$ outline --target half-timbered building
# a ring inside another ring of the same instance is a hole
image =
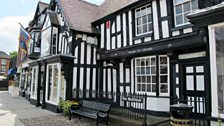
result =
[[[217,64],[213,58],[214,53],[211,43],[213,39],[209,36],[215,33],[210,31],[207,26],[218,22],[222,22],[221,14],[223,6],[217,13],[221,18],[212,20],[206,18],[217,16],[212,12],[202,11],[207,7],[220,3],[222,1],[190,0],[106,0],[99,6],[80,0],[51,0],[48,8],[42,13],[37,13],[33,21],[31,33],[34,39],[31,50],[30,58],[36,59],[28,65],[32,70],[31,92],[30,99],[32,104],[55,111],[60,98],[65,99],[71,99],[75,97],[84,98],[94,98],[99,96],[110,99],[112,96],[107,94],[119,93],[146,94],[147,113],[155,115],[168,115],[170,111],[170,105],[176,103],[181,99],[194,107],[193,112],[203,117],[218,117],[218,111],[211,105],[222,106],[214,99],[218,94],[210,95],[220,88],[213,87],[211,83],[211,73],[215,72],[212,65]],[[118,98],[113,101],[118,102],[122,106],[131,106]],[[189,13],[194,13],[188,17]],[[213,26],[208,27],[212,30]],[[83,93],[79,93],[80,89]],[[221,95],[219,99],[223,99]]]

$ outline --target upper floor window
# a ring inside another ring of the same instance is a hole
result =
[[[1,73],[5,73],[6,69],[6,67],[5,66],[1,66],[1,70],[0,68],[1,72],[0,70]]]
[[[144,6],[135,10],[135,14],[136,30],[136,35],[140,35],[152,32],[152,13],[151,6],[149,5],[145,5],[147,6]]]
[[[2,65],[6,65],[6,59],[2,59],[1,62]]]
[[[198,8],[198,0],[174,0],[174,10],[175,22],[175,26],[178,26],[183,25],[188,23],[188,20],[187,15],[193,11],[191,10],[194,10]]]

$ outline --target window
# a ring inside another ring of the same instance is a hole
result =
[[[166,56],[160,56],[159,59],[159,66],[160,64],[159,69],[159,86],[160,94],[167,94],[169,89],[168,90],[169,86],[169,75],[168,71],[169,73],[168,66],[168,57]]]
[[[158,58],[155,56],[151,56],[147,57],[135,58],[135,68],[136,88],[137,92],[146,92],[152,95],[156,95],[157,87],[156,85],[159,85],[159,95],[169,95],[169,60],[167,56],[159,56]],[[159,69],[157,71],[157,64]]]
[[[1,66],[1,73],[5,73],[6,69],[5,71],[6,67],[5,66]]]
[[[60,92],[59,88],[61,87],[61,83],[59,78],[61,77],[61,71],[60,64],[50,64],[52,65],[48,65],[47,70],[47,74],[48,78],[46,84],[47,89],[46,94],[47,103],[48,102],[55,104],[58,104],[60,95],[61,90]]]
[[[31,97],[36,99],[37,97],[37,90],[38,76],[38,67],[34,67],[32,70],[32,75],[31,88]]]
[[[154,94],[156,93],[156,57],[154,56],[151,57],[139,58],[136,59],[136,77],[137,87],[137,91],[142,92],[146,92]]]
[[[2,65],[6,65],[6,59],[2,59],[1,62]]]
[[[135,10],[135,14],[136,30],[136,35],[140,35],[152,32],[152,13],[151,6],[149,5],[145,5],[147,6],[144,6]]]
[[[191,10],[194,10],[198,8],[198,0],[174,0],[174,8],[175,22],[175,26],[178,26],[183,25],[188,23],[188,20],[187,15],[193,11]]]

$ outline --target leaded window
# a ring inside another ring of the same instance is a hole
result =
[[[187,15],[190,13],[194,10],[198,8],[198,0],[173,0],[174,6],[174,10],[175,22],[175,26],[178,26],[183,25],[188,23],[188,20]]]
[[[147,5],[145,6],[144,6],[135,10],[135,14],[136,30],[136,35],[139,35],[148,33],[152,32],[152,10],[151,5]]]

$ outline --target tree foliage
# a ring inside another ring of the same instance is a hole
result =
[[[16,56],[17,56],[18,52],[17,51],[14,51],[10,52],[10,57],[12,58]]]

